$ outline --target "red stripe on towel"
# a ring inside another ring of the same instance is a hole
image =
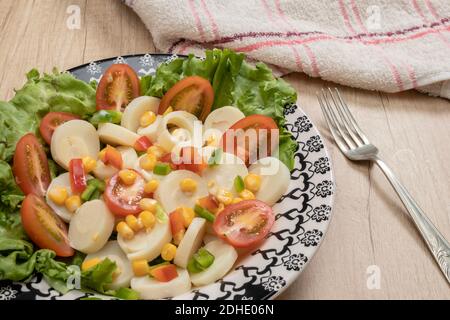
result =
[[[208,8],[205,0],[201,0],[201,5],[206,14],[207,17],[210,23],[213,35],[214,35],[214,39],[216,40],[220,37],[218,27],[214,17]]]
[[[428,18],[425,15],[422,10],[420,6],[417,2],[417,0],[413,0],[413,7],[415,11],[419,14],[422,20],[425,24],[428,24],[429,22]],[[443,35],[439,32],[438,31],[437,35],[442,42],[444,42],[447,47],[450,48],[450,41]],[[434,8],[431,4],[429,0],[426,0],[425,2],[428,8],[434,17],[436,17],[435,14],[437,14]],[[430,5],[431,7],[433,9],[430,9]]]
[[[297,50],[292,44],[288,44],[292,51],[294,56],[295,63],[298,69],[297,71],[303,72],[304,70],[300,55]],[[270,22],[274,25],[276,25],[276,22],[272,15],[272,12],[270,8],[265,0],[261,0],[261,2]]]
[[[190,10],[195,22],[196,27],[199,33],[201,41],[204,42],[206,41],[205,36],[204,30],[202,24],[200,17],[195,7],[195,5],[194,0],[189,0],[189,6]]]
[[[403,81],[402,80],[399,72],[397,68],[392,62],[385,54],[381,48],[376,47],[380,55],[384,61],[385,61],[389,68],[391,72],[393,78],[399,90],[403,91],[404,89]],[[355,30],[352,25],[351,23],[346,9],[343,0],[339,0],[339,5],[341,14],[344,20],[344,23],[347,28],[350,32],[352,34],[356,34]],[[354,6],[356,10],[356,4],[352,3],[352,7]]]
[[[303,45],[303,49],[304,48],[307,55],[311,62],[312,72],[312,76],[316,77],[320,76],[319,67],[318,68],[316,57],[314,53],[311,49],[311,48],[306,45]],[[281,19],[284,24],[290,29],[297,31],[295,27],[289,21],[285,15],[281,7],[280,1],[279,0],[275,0],[275,5],[278,15]]]
[[[428,25],[423,24],[404,29],[394,31],[375,33],[362,33],[352,36],[348,35],[344,36],[336,36],[327,34],[319,31],[297,32],[277,32],[269,31],[255,32],[253,31],[234,34],[230,36],[224,36],[216,40],[204,42],[205,43],[196,42],[197,44],[210,45],[219,45],[233,42],[236,40],[244,41],[245,38],[256,39],[266,37],[283,37],[281,38],[292,37],[302,39],[307,36],[320,35],[327,37],[326,39],[337,41],[342,41],[350,44],[353,41],[362,41],[366,44],[373,44],[399,42],[416,39],[429,34],[444,31],[449,31],[450,27],[445,26],[450,22],[450,18],[446,17],[433,22]],[[173,52],[175,48],[183,43],[191,41],[187,39],[179,39],[173,43],[169,49],[169,52]],[[378,37],[388,37],[371,41],[369,40],[359,40],[362,38],[375,38]],[[420,31],[424,29],[428,29],[425,33]],[[399,36],[407,36],[404,38],[399,38]],[[416,34],[412,33],[414,32],[419,32]]]

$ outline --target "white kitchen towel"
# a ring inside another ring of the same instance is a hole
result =
[[[161,51],[179,54],[194,53],[199,54],[206,48],[229,48],[245,53],[250,58],[268,63],[285,71],[295,71],[354,87],[389,92],[397,92],[413,88],[450,99],[450,0],[259,0],[122,0],[139,15],[151,33],[156,47]]]

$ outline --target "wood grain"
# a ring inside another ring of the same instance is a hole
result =
[[[322,133],[332,158],[337,188],[333,218],[322,246],[301,276],[279,298],[288,299],[450,299],[450,289],[406,214],[401,203],[379,169],[364,163],[352,163],[345,159],[331,140],[320,113],[315,94],[321,88],[332,84],[300,74],[293,74],[285,78],[298,90],[302,107]],[[12,98],[14,88],[19,87],[25,80],[24,74],[33,67],[49,72],[54,66],[65,69],[94,60],[113,56],[155,51],[150,34],[136,15],[118,0],[1,0],[0,5],[0,55],[2,62],[0,69],[0,99]],[[428,215],[446,237],[450,240],[450,150],[449,146],[450,128],[450,101],[430,97],[411,91],[398,94],[389,94],[339,87],[364,130]],[[66,26],[68,5],[79,5],[82,14],[81,29],[69,30]],[[367,267],[377,265],[381,272],[381,289],[370,290],[367,286]]]

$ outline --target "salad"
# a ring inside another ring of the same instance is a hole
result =
[[[286,82],[273,76],[269,68],[263,64],[250,65],[244,62],[244,55],[215,49],[207,52],[204,60],[193,56],[174,59],[159,66],[155,74],[141,77],[127,64],[113,64],[104,73],[99,82],[88,83],[75,79],[71,74],[57,71],[42,76],[34,69],[27,74],[28,81],[9,102],[0,103],[0,280],[24,281],[36,274],[42,275],[51,287],[63,293],[75,288],[127,299],[157,299],[177,296],[187,292],[193,287],[208,285],[222,278],[233,268],[240,254],[259,245],[272,228],[276,216],[271,208],[287,190],[297,144],[284,128],[283,107],[296,101],[296,93]]]

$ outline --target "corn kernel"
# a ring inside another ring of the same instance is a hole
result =
[[[85,157],[83,157],[82,160],[83,166],[85,173],[89,173],[93,171],[95,169],[97,162],[96,164],[96,160],[91,157],[87,156]]]
[[[166,243],[163,247],[161,251],[161,256],[165,261],[169,261],[173,260],[176,254],[177,248],[176,246],[171,243]]]
[[[155,224],[156,220],[154,215],[152,212],[145,210],[139,214],[139,219],[143,225],[147,230],[152,229]]]
[[[102,261],[100,258],[91,258],[93,259],[88,259],[84,260],[81,266],[82,271],[85,271],[93,267],[98,264]]]
[[[164,116],[172,112],[173,112],[173,107],[171,106],[169,106],[165,111],[163,114],[163,116]]]
[[[152,171],[157,163],[157,159],[155,155],[153,154],[147,154],[141,158],[139,163],[141,168],[147,171]]]
[[[180,207],[176,210],[180,210],[181,213],[183,217],[184,227],[187,228],[188,228],[195,216],[195,213],[193,209],[189,207]]]
[[[60,206],[64,205],[65,202],[68,196],[68,193],[66,188],[60,186],[56,186],[49,191],[49,198],[56,204]]]
[[[157,202],[156,200],[148,198],[144,198],[140,200],[139,204],[141,209],[144,210],[154,213],[156,212]]]
[[[256,192],[260,189],[261,185],[261,178],[260,176],[256,174],[250,173],[244,179],[245,188],[252,192]]]
[[[161,147],[157,145],[153,145],[147,149],[147,154],[152,155],[153,155],[158,159],[162,157],[165,153],[164,149]]]
[[[68,210],[69,211],[73,213],[74,212],[81,206],[81,200],[80,196],[76,195],[72,195],[65,200],[65,205]]]
[[[130,228],[126,222],[122,221],[118,223],[116,227],[116,230],[121,237],[127,240],[131,240],[134,236],[134,231]]]
[[[130,228],[135,232],[136,232],[140,231],[143,227],[142,222],[137,218],[133,215],[127,215],[125,219],[125,221]]]
[[[227,205],[231,204],[233,200],[233,196],[231,192],[227,190],[223,189],[219,189],[216,195],[217,200],[225,205]]]
[[[239,197],[237,197],[233,199],[232,204],[235,204],[240,202],[244,200],[243,199]]]
[[[140,126],[142,127],[146,127],[150,125],[155,122],[156,118],[156,116],[154,112],[150,111],[145,111],[140,118]]]
[[[250,190],[246,189],[245,189],[239,193],[240,197],[244,200],[251,200],[255,199],[255,195]]]
[[[132,268],[135,275],[139,277],[148,275],[149,269],[148,263],[147,260],[143,259],[138,260],[132,261]]]
[[[153,179],[149,181],[144,185],[144,191],[149,194],[155,192],[159,185],[159,180]]]
[[[119,176],[122,182],[126,185],[133,185],[136,180],[137,176],[136,172],[132,170],[126,169],[119,171]]]
[[[197,182],[193,179],[189,178],[185,178],[180,181],[180,187],[183,192],[195,192],[197,188]]]

